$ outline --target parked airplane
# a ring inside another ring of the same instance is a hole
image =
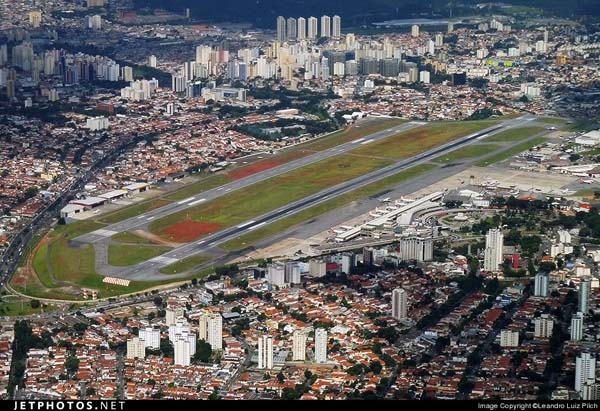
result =
[[[592,179],[583,179],[579,182],[586,184],[593,184],[594,182],[594,180]]]

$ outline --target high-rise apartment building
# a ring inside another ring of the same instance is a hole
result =
[[[583,316],[587,314],[589,310],[589,302],[590,298],[591,282],[589,278],[586,278],[581,281],[578,292],[578,311],[583,313]]]
[[[570,339],[574,341],[578,341],[582,339],[583,335],[583,326],[584,316],[582,312],[578,312],[572,316],[570,328]]]
[[[318,35],[318,20],[316,17],[312,16],[308,18],[307,33],[307,38],[310,39],[315,39]]]
[[[408,308],[407,301],[407,294],[405,290],[401,288],[397,288],[392,291],[392,317],[399,320],[405,320],[407,317]]]
[[[549,285],[549,277],[547,273],[540,272],[535,275],[534,282],[534,296],[541,297],[548,297]]]
[[[137,337],[132,338],[127,340],[127,359],[141,358],[145,358],[145,346],[144,341]]]
[[[269,335],[261,335],[258,340],[258,369],[273,369],[273,360],[274,356],[273,349],[273,337]]]
[[[498,271],[502,263],[503,237],[503,232],[499,229],[492,229],[487,232],[486,238],[486,245],[484,259],[484,271]]]
[[[209,316],[207,323],[207,341],[211,346],[213,350],[222,350],[222,316],[218,313],[214,313]]]
[[[293,334],[292,341],[292,361],[305,361],[306,357],[306,333],[302,330],[295,330]]]
[[[321,17],[321,37],[331,37],[331,17],[325,15]]]
[[[306,39],[306,19],[303,17],[299,17],[297,20],[297,38],[298,40],[302,40]]]
[[[315,363],[327,363],[327,330],[323,328],[316,328],[315,331]]]
[[[341,36],[341,17],[335,14],[332,18],[332,36],[335,38],[340,38]]]
[[[277,27],[277,40],[281,42],[283,42],[287,40],[286,19],[282,16],[278,16],[276,21]]]
[[[594,353],[581,353],[579,357],[576,358],[575,383],[575,389],[577,392],[581,392],[585,384],[590,380],[595,381],[596,377],[596,359]]]

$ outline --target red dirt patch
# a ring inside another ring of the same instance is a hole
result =
[[[259,162],[245,166],[232,170],[228,173],[233,179],[237,180],[260,172],[277,166],[283,163],[281,160],[264,160]]]
[[[214,233],[222,227],[220,224],[203,222],[199,222],[188,220],[168,227],[163,230],[163,234],[169,238],[169,239],[178,243],[189,242],[197,239],[208,234]]]

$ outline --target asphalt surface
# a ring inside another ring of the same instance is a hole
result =
[[[251,185],[256,183],[294,170],[349,151],[361,146],[361,143],[367,142],[371,143],[401,132],[424,125],[424,122],[409,122],[345,143],[323,151],[318,152],[261,172],[234,181],[221,186],[147,212],[141,215],[109,225],[100,230],[82,235],[73,240],[86,243],[93,243],[106,240],[106,238],[117,233],[138,229],[144,227],[152,221],[215,199],[225,194]]]
[[[291,203],[242,224],[226,229],[197,241],[176,248],[160,256],[129,267],[114,267],[107,264],[104,259],[97,259],[96,264],[97,271],[104,275],[140,281],[148,281],[163,280],[168,277],[174,279],[187,276],[189,273],[165,276],[159,272],[160,268],[196,254],[213,253],[218,245],[238,237],[251,231],[363,186],[370,184],[414,166],[425,163],[441,155],[478,141],[509,128],[520,126],[534,120],[533,116],[526,115],[516,119],[512,119],[419,154],[413,157],[326,189],[320,192]],[[308,164],[358,147],[360,143],[375,138],[371,135],[317,154]],[[143,216],[127,220],[105,228],[110,234],[116,228],[127,227],[136,228],[147,223],[152,214],[147,213]],[[110,241],[109,237],[91,233],[80,237],[76,240],[93,243]],[[411,122],[376,134],[381,139],[398,132],[398,128],[406,128]],[[215,198],[234,189],[229,186],[235,182],[210,191]],[[269,170],[271,173],[264,172],[254,176],[253,182],[265,179],[265,174],[277,176],[277,171]],[[177,205],[186,208],[196,205],[195,199]],[[161,217],[172,212],[164,209],[154,210],[161,212],[152,219]],[[287,171],[300,166],[288,164]],[[200,196],[208,200],[208,191]],[[100,244],[96,244],[97,250],[105,247]],[[285,172],[281,166],[279,173]]]

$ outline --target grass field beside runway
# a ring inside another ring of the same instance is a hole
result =
[[[473,145],[467,146],[454,151],[448,153],[436,158],[432,161],[439,163],[447,163],[463,159],[480,157],[490,153],[491,152],[498,149],[500,146],[496,144],[475,144]]]
[[[146,238],[142,237],[130,232],[122,232],[112,236],[111,239],[113,242],[125,244],[153,244],[153,242]]]
[[[374,195],[388,188],[437,168],[437,166],[430,164],[423,164],[408,169],[376,182],[357,189],[317,205],[311,207],[291,216],[282,219],[222,244],[220,247],[228,251],[237,251],[245,248],[261,240],[265,239],[282,232],[294,226],[346,205],[356,200],[366,198]]]
[[[140,215],[152,210],[166,205],[172,202],[163,198],[154,198],[132,205],[128,206],[113,212],[101,216],[96,220],[102,223],[111,224]]]
[[[230,227],[247,221],[262,214],[303,198],[327,188],[392,164],[390,160],[374,159],[361,157],[355,158],[343,155],[330,158],[254,184],[250,186],[231,192],[207,203],[184,210],[153,221],[148,225],[151,232],[171,241],[182,242],[183,235],[179,239],[175,234],[174,226],[195,229],[195,223],[218,225],[222,228]],[[184,241],[191,241],[208,233],[198,224],[196,238],[193,232],[186,232]]]
[[[543,137],[537,137],[526,141],[518,145],[498,153],[494,155],[484,159],[476,163],[477,166],[483,167],[505,160],[530,149],[547,141],[547,139]]]
[[[171,247],[148,245],[110,244],[108,248],[108,264],[114,266],[129,266],[137,264],[163,254],[171,250]]]
[[[177,274],[185,272],[194,268],[206,262],[210,261],[210,257],[203,256],[193,256],[180,260],[173,264],[163,267],[159,271],[164,274]]]
[[[439,145],[485,128],[496,123],[488,121],[469,122],[431,125],[407,131],[355,149],[348,153],[332,157],[271,178],[227,194],[207,203],[152,221],[149,226],[151,232],[171,241],[184,242],[195,240],[207,234],[199,225],[197,233],[192,232],[194,223],[217,224],[223,229],[236,225],[332,186],[382,168],[391,164],[396,160],[409,157]],[[179,237],[175,228],[185,228],[189,231]]]
[[[434,123],[427,126],[409,130],[378,141],[363,145],[351,151],[350,154],[374,157],[397,159],[395,160],[408,158],[448,142],[482,130],[497,124],[497,121],[483,120],[485,121],[469,121],[449,123]]]
[[[486,143],[491,142],[512,142],[522,140],[542,132],[546,129],[544,127],[534,126],[529,127],[520,127],[514,128],[507,130],[486,138],[484,140]]]

